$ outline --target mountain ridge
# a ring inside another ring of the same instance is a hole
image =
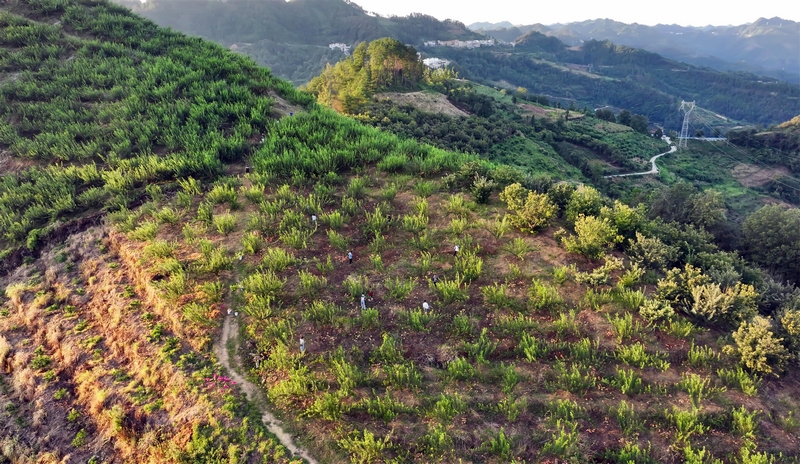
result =
[[[537,25],[491,30],[491,26],[482,28],[480,32],[503,40],[512,41],[509,37],[518,30],[525,34],[525,27],[536,28],[539,32],[558,38],[570,46],[578,45],[587,40],[610,40],[618,44],[640,48],[661,54],[668,58],[723,71],[745,71],[772,76],[795,83],[800,81],[800,42],[789,36],[800,37],[800,23],[776,17],[770,18],[759,18],[751,23],[733,26],[714,26],[696,27],[671,24],[659,24],[651,26],[634,23],[629,24],[606,18],[551,25],[542,28]]]

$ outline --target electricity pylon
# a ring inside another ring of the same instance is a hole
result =
[[[695,101],[690,102],[682,101],[679,111],[684,112],[684,117],[681,131],[678,144],[678,148],[687,148],[688,131],[690,114],[691,114],[695,107]]]

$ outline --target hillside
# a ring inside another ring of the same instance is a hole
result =
[[[682,100],[692,101],[727,118],[745,123],[777,124],[794,116],[800,99],[800,88],[790,84],[764,80],[756,75],[741,73],[725,73],[676,62],[646,51],[617,45],[610,42],[587,41],[579,48],[558,47],[553,39],[534,31],[520,38],[519,48],[483,48],[472,50],[460,50],[444,47],[425,49],[430,53],[452,60],[457,71],[465,78],[510,89],[524,87],[530,92],[543,95],[566,106],[597,108],[608,106],[627,109],[644,115],[668,129],[680,128],[681,115],[676,111]]]
[[[483,36],[456,22],[442,22],[424,15],[385,18],[369,15],[355,4],[338,0],[255,1],[251,0],[178,2],[162,0],[148,2],[128,1],[123,4],[164,26],[210,39],[253,58],[295,84],[306,84],[329,63],[333,64],[347,57],[342,50],[328,48],[331,43],[345,43],[353,49],[359,43],[389,37],[414,46],[425,55],[453,59],[461,76],[492,86],[522,87],[568,106],[596,108],[610,106],[642,114],[668,129],[679,129],[680,119],[677,109],[681,100],[696,100],[699,105],[743,124],[776,124],[795,115],[800,96],[799,87],[744,73],[726,73],[669,60],[654,54],[605,42],[587,41],[583,48],[593,47],[590,53],[573,52],[542,27],[523,28],[516,48],[497,47],[463,50],[446,47],[423,47],[424,41],[479,38]]]
[[[344,43],[353,48],[359,43],[385,37],[393,37],[407,44],[420,45],[426,40],[443,40],[483,38],[457,22],[443,21],[424,15],[384,18],[368,14],[356,4],[342,0],[311,0],[275,1],[237,0],[222,2],[210,0],[175,1],[169,0],[121,1],[119,3],[152,20],[161,26],[175,29],[190,35],[200,36],[249,55],[260,64],[268,67],[277,75],[298,85],[306,83],[323,69],[326,63],[334,63],[346,56],[340,49],[332,50],[327,45],[334,43]]]
[[[382,86],[431,86],[452,96],[452,104],[475,116],[450,118],[386,107],[386,120],[412,132],[414,118],[426,118],[432,145],[339,115],[241,55],[204,40],[163,29],[119,6],[96,0],[26,0],[0,5],[0,233],[0,460],[12,462],[282,463],[395,462],[798,462],[800,323],[798,240],[776,237],[770,231],[800,232],[800,210],[775,206],[758,210],[743,226],[742,255],[720,250],[713,240],[726,213],[714,192],[673,187],[645,206],[630,207],[577,182],[558,182],[522,155],[518,167],[502,164],[506,146],[532,144],[542,150],[535,159],[563,168],[558,180],[580,177],[570,158],[638,164],[637,155],[665,148],[633,127],[606,121],[572,108],[551,107],[543,95],[507,92],[426,73],[411,82],[413,48],[385,39],[363,49],[380,57],[365,81]],[[433,132],[456,127],[465,137],[446,139]],[[376,126],[385,122],[363,113],[357,118]],[[390,50],[406,60],[390,60]]]
[[[607,19],[597,19],[543,27],[539,25],[524,26],[496,25],[481,23],[468,26],[472,30],[508,41],[513,41],[531,29],[559,39],[568,45],[575,46],[589,40],[609,40],[621,45],[648,50],[674,60],[724,71],[743,71],[775,77],[797,84],[800,73],[800,45],[796,39],[800,31],[800,24],[780,18],[760,18],[752,23],[735,26],[703,27],[686,27],[662,24],[651,26],[624,23]]]

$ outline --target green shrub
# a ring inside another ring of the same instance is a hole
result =
[[[233,210],[237,209],[239,205],[238,200],[238,195],[236,191],[232,186],[219,184],[211,188],[213,189],[206,194],[206,199],[213,204],[218,204],[228,203],[229,207]]]
[[[456,416],[465,412],[466,412],[468,406],[466,402],[461,396],[456,393],[452,395],[447,395],[442,393],[433,405],[429,414],[443,423],[449,423]]]
[[[263,246],[263,242],[260,236],[257,232],[250,232],[243,235],[242,240],[242,246],[244,251],[251,254],[255,254],[259,252]]]
[[[365,276],[359,276],[349,275],[342,283],[342,285],[349,295],[353,298],[359,298],[363,294],[368,293],[368,278]]]
[[[673,317],[675,313],[672,307],[669,303],[653,299],[645,298],[639,306],[639,315],[648,322],[653,323],[660,320],[669,320]]]
[[[464,280],[470,282],[480,277],[483,267],[483,259],[479,257],[472,251],[461,251],[455,259],[454,268],[457,274],[463,276]]]
[[[614,377],[608,382],[612,386],[619,389],[621,393],[625,395],[632,394],[637,394],[643,391],[643,379],[633,370],[618,369]]]
[[[471,380],[476,374],[476,369],[465,359],[457,356],[455,359],[449,362],[447,366],[448,376],[455,380]]]
[[[369,236],[375,236],[384,233],[388,228],[389,223],[387,215],[384,213],[379,204],[371,214],[368,210],[365,214],[366,220],[364,223],[364,233]]]
[[[407,279],[401,279],[399,276],[393,279],[391,277],[384,282],[384,287],[386,288],[389,297],[397,301],[403,301],[410,295],[413,290],[417,280],[416,278],[410,277]]]
[[[305,270],[299,270],[298,274],[300,281],[301,292],[307,295],[314,295],[327,286],[328,282],[324,276],[316,276]]]
[[[71,443],[74,448],[80,448],[84,446],[87,442],[87,433],[85,429],[81,429],[81,430],[77,432]]]
[[[390,392],[387,391],[383,397],[377,396],[374,398],[366,398],[361,401],[359,405],[366,410],[370,416],[388,423],[402,413],[413,412],[414,409],[406,406],[391,396]]]
[[[772,328],[772,323],[770,319],[760,316],[756,316],[750,321],[742,322],[737,330],[733,335],[735,346],[728,345],[723,348],[725,353],[738,355],[743,365],[753,372],[761,374],[772,374],[781,370],[783,365],[788,358],[788,352],[781,343],[782,339],[775,337]]]
[[[164,240],[155,240],[144,247],[142,252],[145,257],[154,258],[163,258],[172,257],[176,248],[176,244],[168,242]]]
[[[361,309],[360,322],[363,327],[368,328],[374,328],[378,327],[379,323],[379,311],[375,308]]]
[[[325,420],[335,422],[341,420],[342,416],[351,409],[349,405],[345,404],[339,394],[326,392],[316,398],[314,402],[304,411],[303,415],[311,417],[319,417]]]
[[[442,278],[436,286],[431,281],[430,286],[442,300],[444,304],[449,304],[466,301],[469,299],[468,289],[469,285],[465,281],[460,274],[456,274],[453,279]]]
[[[469,343],[465,342],[464,345],[466,352],[479,363],[488,364],[488,357],[493,353],[497,346],[497,343],[490,340],[488,333],[486,328],[483,328],[479,337],[474,343]]]
[[[349,240],[341,234],[332,229],[327,231],[327,235],[330,243],[333,248],[343,253],[347,251],[350,247]]]
[[[626,313],[621,317],[615,314],[613,318],[608,314],[607,319],[611,325],[617,339],[617,342],[620,343],[624,340],[631,338],[641,332],[642,328],[641,324],[637,321],[634,321],[631,313]]]
[[[631,366],[637,367],[642,369],[646,367],[655,367],[663,371],[669,368],[669,364],[666,360],[667,356],[664,354],[654,354],[648,353],[642,343],[638,342],[628,346],[619,346],[615,353],[615,357],[624,363]]]
[[[346,196],[353,198],[358,199],[362,198],[365,194],[366,187],[368,182],[368,178],[362,177],[352,177],[346,189]]]
[[[681,390],[687,392],[694,408],[699,409],[702,400],[718,390],[711,387],[710,384],[710,379],[701,377],[697,374],[693,373],[682,373],[681,380],[675,385]]]
[[[568,399],[555,399],[549,403],[547,408],[548,422],[554,425],[558,420],[562,421],[573,422],[584,417],[586,414],[586,409],[580,406],[576,401]]]
[[[454,331],[456,335],[461,336],[468,336],[472,334],[474,330],[474,327],[472,321],[469,316],[465,314],[462,309],[462,312],[454,316],[452,326]]]
[[[281,242],[290,247],[297,249],[304,249],[308,247],[308,240],[312,232],[292,227],[290,230],[279,233],[279,238]]]
[[[580,462],[582,457],[578,444],[579,434],[577,430],[577,423],[557,419],[555,425],[555,429],[549,441],[545,443],[541,451],[543,455],[550,455],[554,456],[575,462]]]
[[[331,229],[336,230],[340,229],[344,225],[345,217],[337,210],[335,211],[321,214],[319,219],[323,224],[327,224]]]
[[[580,185],[572,192],[566,205],[566,218],[571,223],[576,223],[580,215],[587,216],[597,216],[600,214],[603,200],[601,195],[597,190],[590,186]]]
[[[568,368],[564,362],[559,360],[554,364],[555,382],[555,386],[575,394],[584,394],[589,390],[596,387],[597,379],[593,372],[593,369],[589,369],[586,365],[571,364]]]
[[[322,261],[317,258],[313,258],[317,269],[320,273],[325,274],[333,272],[334,267],[330,253],[326,257],[325,261]]]
[[[409,310],[406,315],[408,325],[414,330],[420,332],[430,332],[432,327],[432,323],[438,319],[440,316],[433,311],[426,312],[419,308]]]
[[[493,285],[481,287],[481,292],[483,295],[485,303],[489,305],[492,305],[498,308],[505,308],[511,306],[512,300],[508,295],[508,285],[495,283]]]
[[[666,413],[667,418],[672,422],[676,429],[675,436],[675,440],[680,443],[688,443],[690,438],[694,435],[702,435],[708,428],[701,423],[697,409],[693,409],[689,411],[681,411],[673,407],[673,411]]]
[[[413,389],[420,386],[422,382],[422,375],[412,361],[407,363],[388,365],[384,366],[383,370],[386,377],[383,385],[404,389]]]
[[[570,276],[575,274],[575,270],[574,266],[562,265],[553,269],[553,274],[554,282],[559,285],[564,284],[568,280]]]
[[[547,309],[554,311],[561,307],[564,302],[557,288],[548,285],[538,280],[534,279],[531,286],[528,290],[528,303],[531,308],[536,310]]]
[[[558,207],[552,203],[546,195],[527,190],[518,183],[506,187],[500,195],[500,199],[506,203],[508,207],[514,214],[510,219],[511,223],[523,231],[533,233],[547,226],[558,210]]]
[[[150,241],[154,239],[158,231],[158,223],[151,221],[146,221],[128,233],[128,237],[133,240],[142,241]]]
[[[529,362],[535,362],[543,356],[549,351],[546,342],[541,341],[526,333],[523,333],[520,340],[519,349]]]
[[[644,422],[637,418],[637,415],[634,406],[622,400],[618,407],[614,408],[613,412],[619,426],[624,435],[629,436],[633,436],[640,431]]]
[[[712,348],[708,346],[696,346],[693,340],[690,347],[690,349],[687,354],[687,361],[691,367],[698,368],[707,367],[711,362],[719,360],[719,354],[714,352]]]
[[[622,236],[618,235],[615,227],[606,219],[599,219],[593,216],[589,216],[579,215],[575,222],[575,231],[576,235],[562,238],[565,248],[568,252],[578,253],[593,259],[598,259],[604,256],[607,250],[611,249],[618,243],[622,241]]]
[[[752,375],[746,372],[742,367],[738,366],[734,369],[728,369],[722,368],[717,371],[718,376],[723,382],[729,386],[735,387],[741,390],[745,395],[752,396],[756,396],[761,383],[761,378],[756,375]]]
[[[578,272],[574,273],[576,282],[585,284],[596,287],[600,285],[607,284],[610,280],[611,274],[612,272],[623,268],[623,263],[621,259],[614,257],[605,256],[603,265],[589,272]]]
[[[438,190],[437,186],[434,182],[430,181],[422,180],[418,180],[412,188],[413,191],[418,197],[425,198],[429,197]]]
[[[369,257],[370,262],[375,270],[380,272],[384,271],[384,267],[382,258],[380,254],[371,253]]]
[[[176,224],[180,219],[177,211],[172,208],[165,206],[155,214],[155,219],[161,224]]]
[[[754,440],[756,437],[757,422],[756,418],[759,412],[757,411],[748,412],[744,405],[739,408],[732,410],[731,422],[734,433],[746,440]]]
[[[402,219],[403,229],[408,232],[419,234],[423,232],[427,228],[429,219],[427,215],[418,213],[419,214],[408,215],[404,215]]]
[[[217,230],[220,234],[227,235],[235,230],[236,226],[236,217],[229,213],[225,213],[225,214],[213,217],[213,223]]]
[[[272,271],[268,270],[264,272],[259,271],[249,275],[242,281],[242,285],[245,291],[255,296],[267,297],[268,296],[275,296],[282,291],[285,281],[281,279]]]
[[[504,429],[502,426],[497,434],[492,434],[481,446],[481,448],[497,456],[506,461],[510,461],[512,456],[512,444],[506,435]]]
[[[363,436],[357,432],[353,432],[346,437],[338,441],[339,446],[350,454],[351,463],[367,463],[378,462],[381,458],[383,451],[391,447],[390,436],[387,436],[382,439],[376,439],[373,433],[365,429],[363,432]]]
[[[292,253],[280,248],[270,248],[265,251],[262,261],[262,265],[266,270],[274,272],[280,272],[292,265],[296,264],[297,260]]]

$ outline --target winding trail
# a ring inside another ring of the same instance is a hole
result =
[[[653,174],[657,174],[659,171],[656,164],[656,160],[662,156],[675,152],[678,148],[674,145],[672,145],[669,151],[654,156],[650,159],[651,167],[651,171],[622,174],[610,175],[604,176],[604,178],[613,178],[620,177],[635,176]]]
[[[306,449],[297,446],[289,433],[284,430],[281,423],[267,408],[266,399],[258,387],[240,374],[235,368],[241,363],[237,354],[231,360],[231,351],[238,354],[238,318],[232,315],[227,315],[224,320],[222,336],[214,345],[213,350],[219,361],[226,369],[231,377],[246,395],[248,399],[256,405],[262,413],[262,419],[269,431],[275,435],[283,446],[287,448],[294,456],[300,457],[310,464],[319,464]],[[228,351],[228,344],[231,340],[234,346]]]

